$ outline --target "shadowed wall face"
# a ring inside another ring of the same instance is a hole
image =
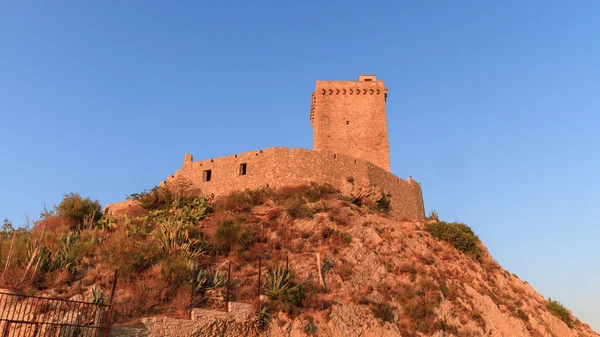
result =
[[[342,153],[352,157],[364,159],[390,172],[390,161],[385,102],[386,102],[387,91],[383,81],[378,81],[374,75],[361,75],[358,81],[317,81],[315,91],[312,96],[312,102],[310,119],[313,127],[313,148],[317,151],[327,151],[335,153]]]

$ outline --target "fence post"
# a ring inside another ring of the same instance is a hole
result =
[[[227,284],[226,295],[226,299],[225,304],[226,308],[225,308],[228,313],[229,309],[228,305],[229,301],[230,284],[231,268],[231,261],[229,261],[228,274]]]
[[[11,322],[9,321],[7,321],[4,328],[5,329],[3,333],[2,337],[8,337],[8,332],[9,334]]]
[[[195,267],[194,268],[192,274],[193,279],[192,280],[192,285],[190,303],[190,309],[193,308],[194,304],[195,293],[196,287],[196,283],[199,272],[199,268]]]
[[[259,258],[258,275],[257,293],[257,297],[260,298],[261,284],[261,276],[262,258]]]
[[[105,330],[105,337],[109,336],[111,320],[112,311],[113,305],[112,307],[117,280],[118,282],[118,270],[115,270],[113,282],[110,299],[108,312],[106,325]]]

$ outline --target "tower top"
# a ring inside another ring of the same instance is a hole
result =
[[[390,165],[386,113],[385,103],[387,94],[383,81],[377,80],[375,75],[365,75],[359,76],[357,81],[317,81],[315,92],[313,93],[310,119],[313,127],[313,146],[315,151],[326,151],[345,154],[357,158],[364,159],[389,171]]]
[[[374,75],[368,75],[364,74],[366,75],[359,75],[358,81],[376,81],[376,76]]]

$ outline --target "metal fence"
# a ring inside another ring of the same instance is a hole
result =
[[[109,332],[112,309],[112,300],[117,277],[116,272],[112,292],[108,303],[99,304],[88,302],[6,293],[0,292],[0,337],[107,337]]]
[[[198,282],[198,276],[202,269],[198,269],[193,272],[192,282],[192,286],[190,302],[190,308],[193,308],[200,303],[201,299],[197,297],[199,296],[197,280]],[[223,304],[224,305],[223,310],[228,312],[228,305],[230,298],[230,293],[232,272],[231,270],[232,264],[230,260],[228,264],[226,276],[226,280],[224,286],[226,292]],[[256,294],[256,298],[259,298],[262,293],[261,285],[261,277],[263,273],[264,268],[262,264],[263,260],[261,257],[258,262],[258,272],[256,276],[257,279],[256,284],[257,289]],[[289,256],[286,256],[285,265],[285,270],[287,274],[289,271]]]

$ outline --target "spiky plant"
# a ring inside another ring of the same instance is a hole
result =
[[[200,244],[200,240],[190,238],[188,226],[187,226],[181,221],[176,221],[166,220],[158,223],[158,229],[157,242],[160,250],[165,256],[181,255],[190,261],[197,261],[205,252],[204,247]]]
[[[106,296],[100,287],[101,286],[95,285],[91,288],[92,292],[92,303],[100,305],[104,304],[106,300]]]
[[[224,274],[219,269],[201,269],[198,273],[196,279],[196,290],[204,295],[205,291],[217,289],[225,286],[226,278]]]
[[[77,268],[77,246],[79,242],[79,232],[69,231],[68,235],[62,234],[60,241],[60,246],[57,252],[51,256],[51,270],[67,270],[70,272],[75,272]]]
[[[290,305],[299,306],[302,299],[301,286],[294,284],[289,271],[278,266],[269,271],[265,280],[263,287],[265,294],[270,300],[283,306],[283,310],[288,310]]]

